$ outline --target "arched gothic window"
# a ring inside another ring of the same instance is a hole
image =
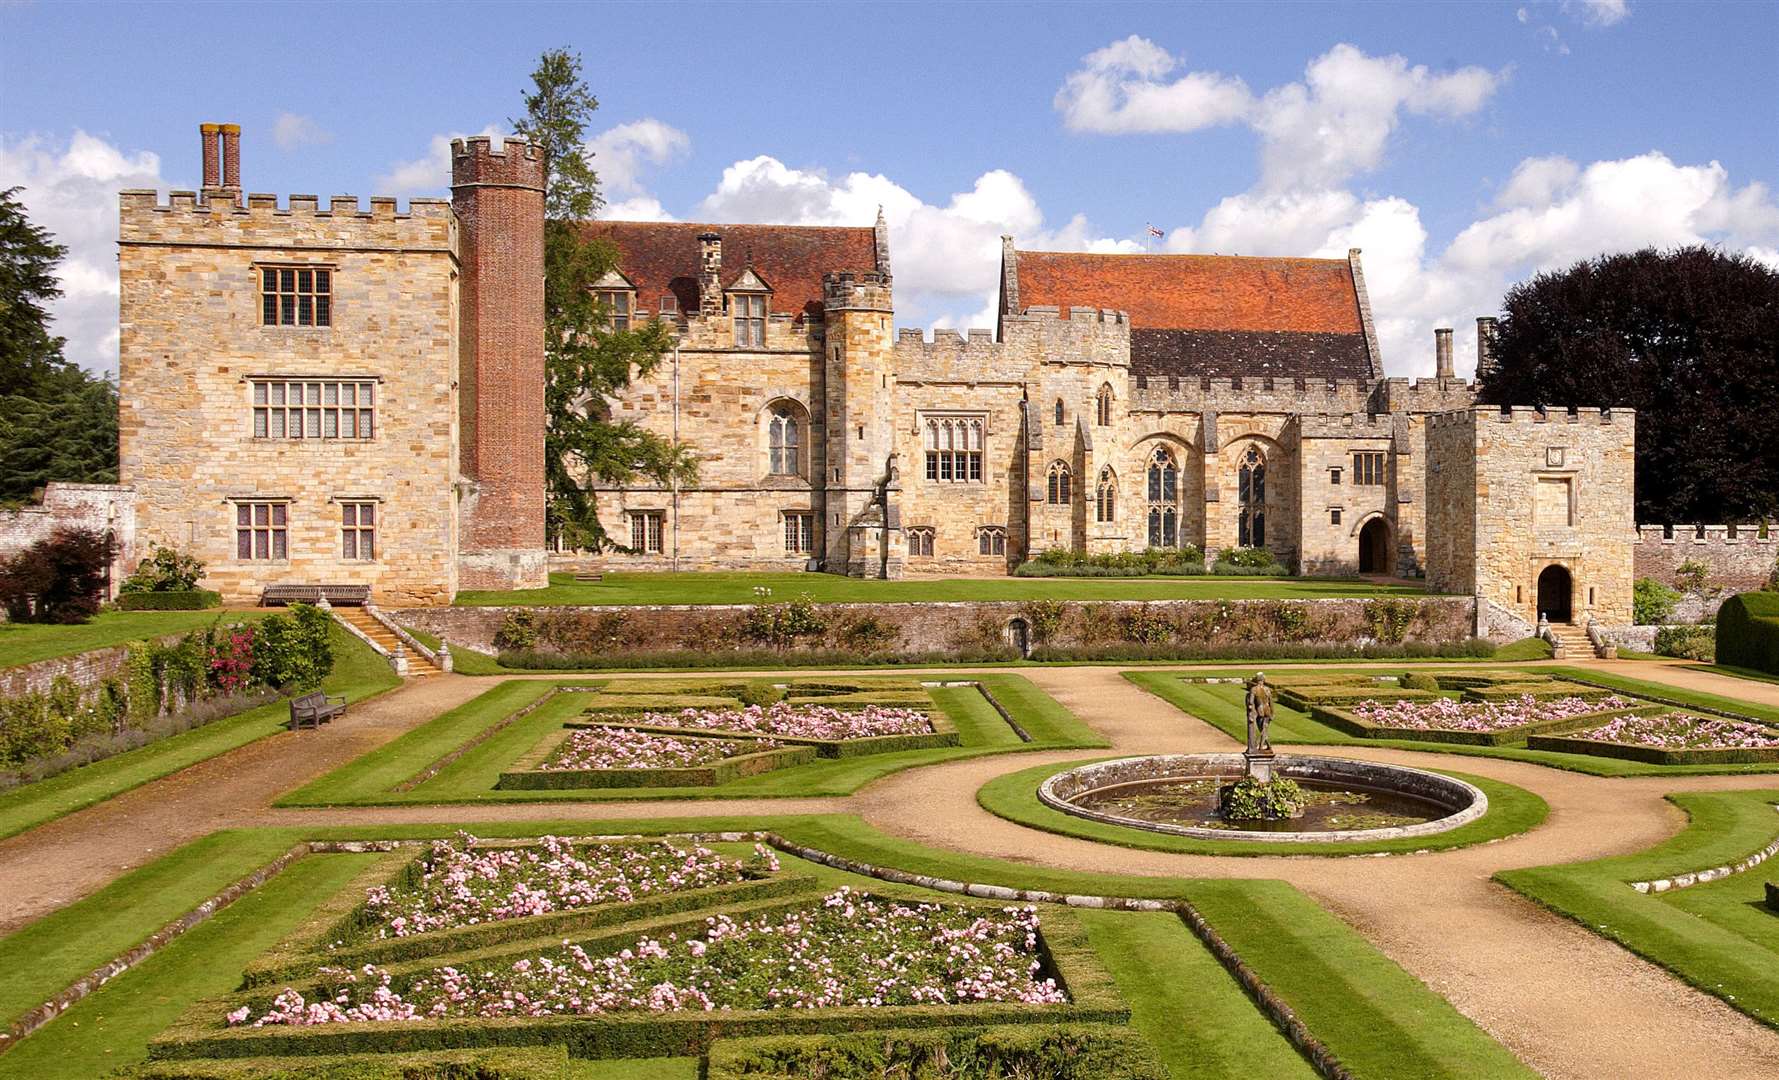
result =
[[[978,529],[979,545],[979,554],[984,555],[1004,555],[1006,550],[1006,532],[1004,528],[999,526],[983,526]]]
[[[769,471],[772,475],[801,475],[801,426],[796,410],[787,405],[779,405],[770,410],[768,421]]]
[[[1063,399],[1059,398],[1055,401],[1054,408],[1054,423],[1059,426],[1063,424],[1065,419],[1065,408]]]
[[[1060,460],[1049,466],[1047,484],[1047,502],[1051,505],[1068,505],[1071,501],[1071,471],[1069,466]]]
[[[934,553],[935,528],[928,526],[917,526],[907,529],[908,551],[909,557],[932,557]]]
[[[1177,459],[1169,448],[1158,445],[1150,459],[1147,472],[1148,530],[1148,543],[1149,547],[1168,548],[1178,547],[1180,541],[1178,504],[1179,496],[1179,468]]]
[[[926,418],[924,434],[926,454],[926,479],[930,481],[953,482],[982,482],[983,476],[984,419],[979,416],[941,416]]]
[[[1265,543],[1265,457],[1258,447],[1251,445],[1242,456],[1238,477],[1239,544],[1244,547],[1263,547]]]
[[[1116,513],[1117,491],[1116,477],[1108,466],[1100,474],[1096,491],[1096,520],[1103,523],[1115,521]]]
[[[1110,426],[1112,422],[1114,396],[1110,384],[1105,384],[1099,390],[1096,402],[1096,421],[1099,426]]]

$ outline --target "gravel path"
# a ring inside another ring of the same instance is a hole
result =
[[[981,784],[1010,771],[1087,756],[1079,751],[970,759],[892,775],[847,798],[374,807],[315,810],[272,810],[271,800],[488,689],[492,681],[450,675],[414,684],[354,708],[345,719],[319,731],[276,735],[0,843],[0,880],[6,883],[0,933],[15,929],[190,840],[224,827],[538,820],[619,821],[644,817],[849,812],[888,833],[940,847],[1027,863],[1092,871],[1198,877],[1266,877],[1287,880],[1310,894],[1549,1077],[1779,1077],[1779,1035],[1585,930],[1492,883],[1495,871],[1638,851],[1682,828],[1685,816],[1661,797],[1671,791],[1773,787],[1779,780],[1757,776],[1604,779],[1508,761],[1360,747],[1329,748],[1337,755],[1474,772],[1536,791],[1553,807],[1548,823],[1526,835],[1455,851],[1385,858],[1236,858],[1144,852],[1044,833],[991,816],[974,802]],[[1127,753],[1227,751],[1237,742],[1130,685],[1114,667],[1028,668],[1023,673]],[[1779,687],[1671,665],[1637,664],[1638,678],[1779,706]],[[1625,672],[1627,665],[1580,660],[1569,665]]]

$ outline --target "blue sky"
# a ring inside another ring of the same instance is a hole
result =
[[[983,325],[1002,231],[1033,247],[1327,255],[1362,246],[1391,373],[1429,372],[1433,325],[1468,326],[1524,274],[1607,249],[1703,240],[1779,260],[1779,3],[1529,2],[1522,3],[1097,5],[1075,4],[130,5],[0,4],[0,185],[25,184],[31,210],[73,247],[60,317],[71,355],[97,370],[115,364],[115,190],[196,185],[198,121],[242,123],[244,186],[256,192],[442,194],[441,137],[504,128],[539,51],[559,44],[578,50],[602,104],[593,132],[614,215],[867,224],[881,202],[891,219],[901,323]]]

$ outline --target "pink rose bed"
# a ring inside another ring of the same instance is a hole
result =
[[[1380,726],[1420,730],[1451,730],[1477,732],[1494,732],[1540,722],[1559,720],[1590,713],[1635,707],[1636,703],[1613,695],[1594,701],[1575,696],[1542,701],[1527,694],[1515,700],[1496,702],[1467,702],[1444,698],[1425,701],[1397,701],[1385,703],[1374,700],[1361,701],[1351,711],[1362,720]]]
[[[694,767],[737,755],[758,752],[778,745],[769,740],[739,741],[700,737],[682,737],[618,728],[576,730],[539,769],[549,771],[616,769],[650,769]]]
[[[1576,733],[1578,738],[1664,749],[1779,749],[1779,729],[1758,723],[1675,712],[1651,716],[1621,717],[1587,731]]]
[[[897,735],[928,734],[934,731],[930,719],[921,710],[878,706],[844,709],[818,705],[794,705],[780,701],[768,707],[753,706],[737,709],[711,709],[689,708],[676,713],[649,712],[637,722],[644,725],[734,731],[773,736],[827,740],[844,740]]]
[[[695,934],[646,937],[613,955],[595,956],[568,944],[516,960],[436,967],[398,982],[379,966],[322,969],[331,984],[314,1002],[288,987],[263,1011],[245,1005],[227,1015],[230,1025],[296,1025],[451,1018],[532,1017],[612,1013],[944,1005],[976,1002],[1063,1003],[1068,997],[1052,978],[1043,977],[1036,910],[1028,905],[990,911],[874,898],[843,887],[812,907],[746,921],[716,914]]]
[[[454,841],[435,841],[415,878],[392,887],[378,886],[368,890],[364,908],[368,924],[359,936],[370,938],[402,937],[425,932],[638,899],[647,896],[743,881],[748,866],[699,846],[684,849],[671,843],[573,845],[562,839],[545,835],[536,846],[480,848],[475,837],[460,832]],[[769,849],[756,846],[755,866],[773,871],[779,868]]]

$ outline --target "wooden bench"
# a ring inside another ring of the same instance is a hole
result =
[[[603,578],[603,572],[585,571],[578,571],[574,573],[573,578],[576,582],[591,583],[601,582]]]
[[[343,696],[328,696],[318,691],[290,699],[290,729],[297,730],[306,726],[315,728],[344,713],[347,699]]]
[[[332,605],[362,606],[368,603],[370,595],[370,587],[365,585],[323,584],[318,585],[280,584],[267,587],[262,594],[261,606],[272,606],[305,603],[313,604],[324,598]]]

